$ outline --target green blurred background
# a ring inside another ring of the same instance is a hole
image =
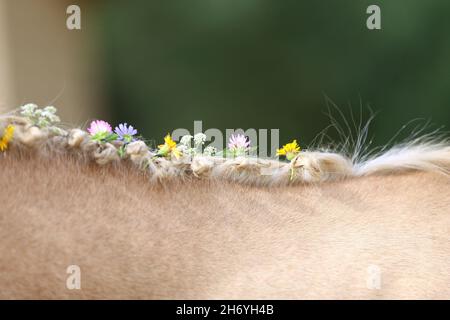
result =
[[[430,119],[438,125],[450,126],[450,1],[397,0],[393,1],[311,1],[225,0],[157,1],[140,0],[103,4],[101,15],[101,40],[104,44],[104,63],[108,101],[116,121],[127,121],[136,125],[149,137],[158,137],[174,128],[184,127],[192,130],[194,120],[202,120],[205,128],[280,128],[280,143],[296,137],[306,146],[319,131],[328,125],[326,95],[348,115],[351,109],[358,115],[362,104],[367,118],[367,105],[379,112],[374,123],[372,133],[378,143],[386,143],[404,123],[417,118]],[[382,30],[368,30],[366,26],[366,8],[373,3],[381,7]]]

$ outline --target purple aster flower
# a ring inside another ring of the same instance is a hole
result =
[[[128,143],[137,140],[133,137],[137,134],[137,130],[132,126],[128,126],[127,123],[122,123],[124,124],[120,124],[115,128],[115,132],[118,136],[118,140]]]
[[[102,120],[95,120],[94,122],[93,120],[87,130],[88,131],[90,135],[94,136],[98,134],[107,134],[112,133],[112,129],[110,124]]]
[[[241,134],[235,134],[237,135],[232,135],[229,140],[228,147],[230,150],[234,151],[241,150],[245,150],[249,148],[250,144],[250,140],[245,136]]]

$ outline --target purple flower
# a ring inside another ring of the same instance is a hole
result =
[[[120,124],[115,128],[115,132],[118,136],[118,140],[128,143],[137,140],[133,137],[137,134],[137,130],[132,126],[128,126],[127,123],[122,123],[124,124]]]
[[[244,150],[248,149],[250,145],[250,140],[245,136],[241,134],[235,134],[237,135],[232,135],[229,140],[228,147],[229,149],[233,151]]]

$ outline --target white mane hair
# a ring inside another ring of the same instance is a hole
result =
[[[332,125],[343,138],[343,143],[333,148],[324,148],[321,144],[326,134],[322,134],[319,146],[302,151],[295,159],[289,162],[248,157],[227,158],[201,155],[190,157],[185,156],[179,159],[156,158],[143,141],[136,141],[128,145],[125,157],[121,158],[118,154],[119,145],[115,143],[99,143],[91,140],[87,132],[79,128],[53,130],[35,126],[25,117],[17,116],[16,111],[0,116],[0,139],[6,126],[11,123],[15,128],[14,137],[7,151],[0,154],[10,152],[16,153],[31,152],[38,157],[73,156],[102,165],[112,164],[117,165],[131,164],[147,172],[151,182],[161,182],[167,180],[211,179],[231,181],[260,186],[275,186],[335,180],[344,178],[383,174],[393,174],[408,171],[426,171],[440,173],[446,175],[450,175],[450,140],[437,132],[422,135],[422,129],[415,133],[408,141],[370,152],[366,141],[369,123],[373,117],[363,126],[356,127],[358,131],[355,137],[337,125],[336,120],[332,119]],[[345,122],[348,129],[351,127]]]

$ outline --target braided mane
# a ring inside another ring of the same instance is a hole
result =
[[[125,144],[121,141],[101,142],[93,140],[88,132],[79,128],[63,129],[55,125],[38,125],[25,116],[14,112],[0,116],[0,136],[8,125],[14,126],[14,135],[7,152],[34,152],[37,157],[62,154],[75,156],[101,165],[112,164],[118,165],[131,164],[140,170],[146,171],[152,182],[161,182],[167,179],[211,179],[232,181],[247,184],[263,186],[280,185],[327,181],[345,178],[381,174],[389,174],[414,170],[437,172],[450,175],[450,144],[448,139],[426,135],[366,157],[355,157],[346,155],[342,152],[313,150],[301,151],[289,162],[245,156],[228,157],[204,155],[184,155],[180,157],[158,157],[156,151],[151,149],[142,141],[134,141],[127,144],[126,149],[120,148]]]

